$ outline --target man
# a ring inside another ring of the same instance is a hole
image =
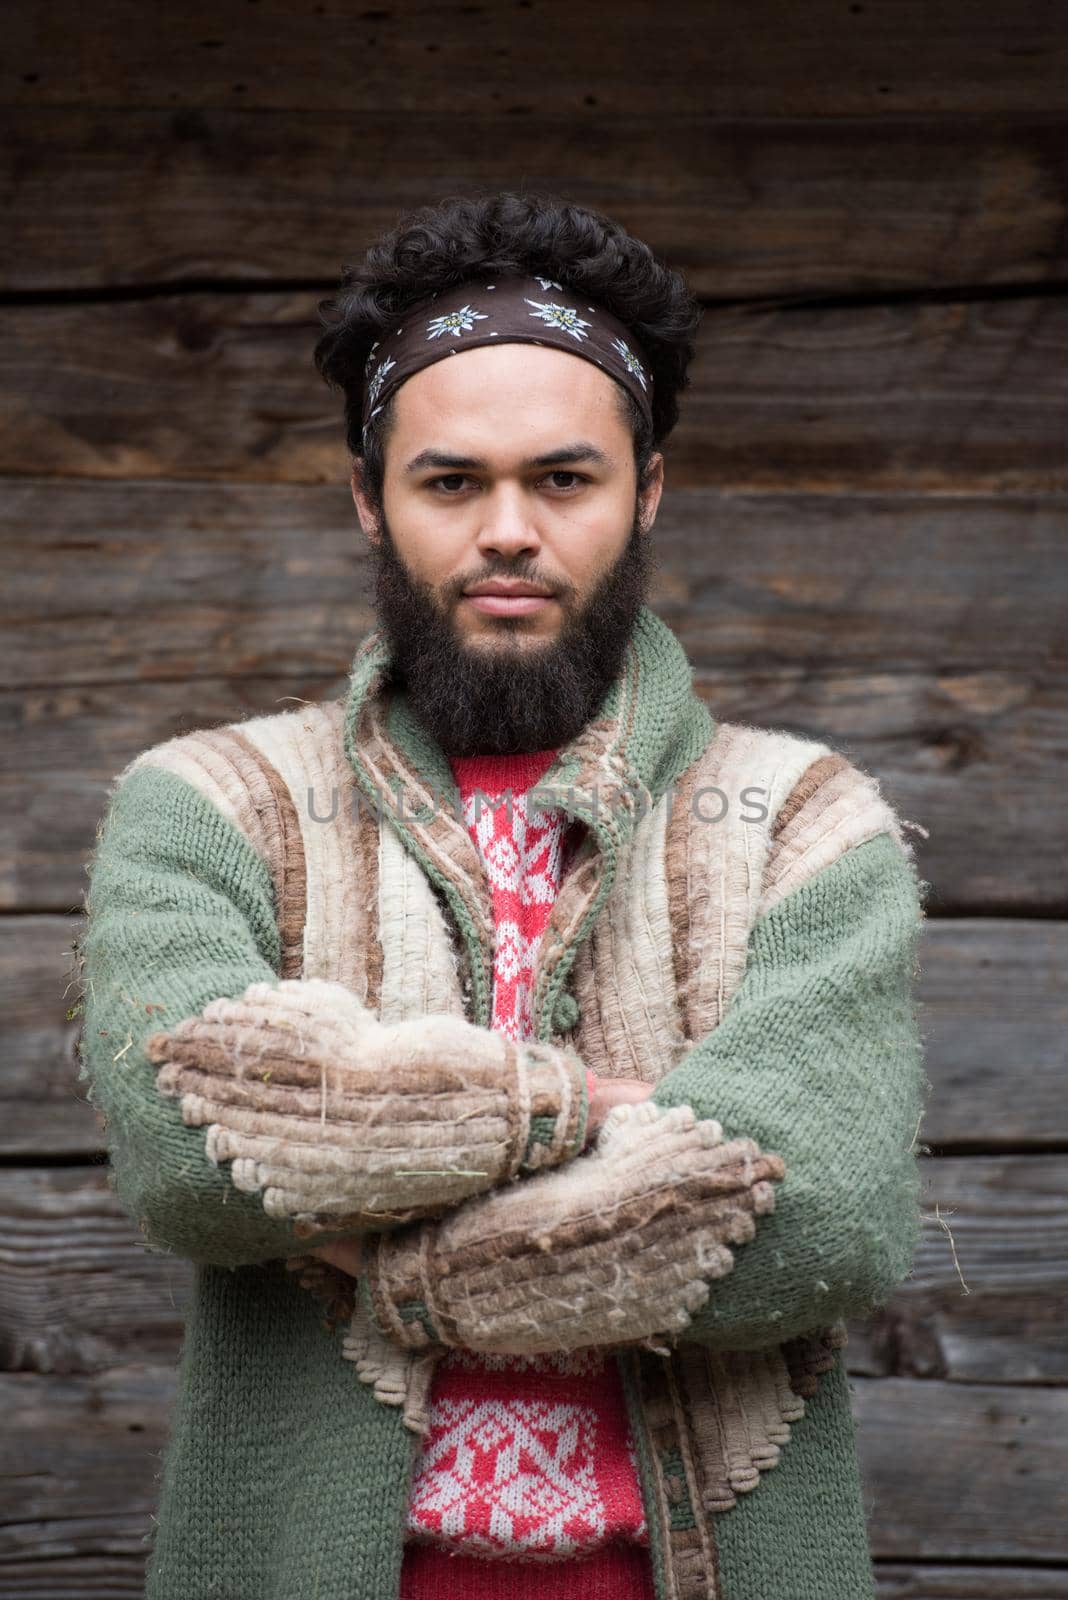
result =
[[[675,421],[699,312],[681,280],[610,220],[550,198],[507,194],[445,203],[401,221],[326,304],[318,368],[345,393],[357,516],[373,552],[379,625],[358,648],[344,699],[185,735],[145,750],[116,778],[94,854],[81,954],[85,976],[84,1070],[107,1123],[117,1190],[152,1246],[187,1256],[197,1267],[147,1592],[156,1597],[641,1596],[664,1600],[854,1600],[874,1592],[842,1353],[844,1319],[880,1305],[908,1269],[920,1224],[915,1150],[924,1073],[911,992],[923,912],[912,852],[874,779],[817,740],[712,719],[676,638],[645,604],[651,532],[664,485],[661,443]]]

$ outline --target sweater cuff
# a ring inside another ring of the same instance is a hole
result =
[[[431,1232],[426,1224],[414,1224],[364,1241],[364,1270],[358,1281],[358,1290],[371,1324],[382,1336],[405,1349],[423,1353],[446,1346],[433,1319],[424,1287],[421,1257],[431,1244]]]
[[[580,1057],[572,1049],[534,1041],[523,1041],[516,1046],[519,1056],[521,1084],[525,1080],[530,1106],[528,1139],[518,1169],[520,1175],[529,1175],[544,1168],[561,1164],[581,1152],[585,1143],[589,1104],[589,1076]]]

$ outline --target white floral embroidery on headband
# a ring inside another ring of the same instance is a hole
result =
[[[628,371],[639,380],[644,390],[647,386],[643,367],[623,340],[616,339],[612,341],[614,348],[618,351]]]
[[[541,287],[543,291],[549,288],[553,288],[563,290],[563,285],[555,281],[538,276],[534,279]]]
[[[553,303],[540,303],[524,297],[527,304],[537,308],[529,314],[540,319],[547,324],[562,329],[580,341],[589,337],[585,330],[591,325],[589,321],[580,317],[573,308]]]
[[[488,320],[487,314],[477,312],[469,304],[457,310],[429,320],[427,324],[427,339],[436,338],[447,333],[459,337],[462,331],[472,331],[475,320]]]
[[[371,404],[377,399],[382,387],[386,374],[396,363],[393,359],[387,357],[381,362],[369,383],[367,397]]]

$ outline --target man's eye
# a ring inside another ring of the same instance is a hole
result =
[[[554,469],[543,482],[551,482],[551,486],[557,490],[564,491],[577,487],[588,480],[582,475],[568,469]],[[438,476],[428,481],[428,487],[441,492],[447,496],[455,496],[456,492],[469,480],[465,474],[452,473]],[[572,480],[569,482],[559,482],[560,479]]]

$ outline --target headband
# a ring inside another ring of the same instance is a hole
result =
[[[363,416],[364,430],[401,384],[420,368],[465,350],[500,342],[522,342],[561,348],[595,363],[632,394],[647,421],[651,423],[652,372],[628,329],[607,308],[587,304],[583,295],[545,277],[506,277],[491,283],[470,281],[424,298],[403,313],[402,325],[376,341],[366,359]]]

